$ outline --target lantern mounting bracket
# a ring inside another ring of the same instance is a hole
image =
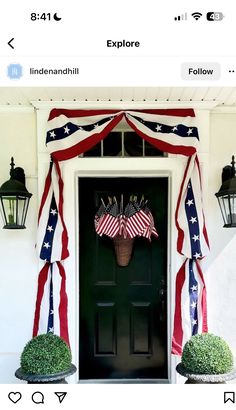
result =
[[[11,179],[16,180],[20,182],[25,185],[25,176],[24,169],[20,167],[18,167],[14,168],[15,164],[14,162],[14,158],[12,157],[11,156],[11,160],[10,167],[11,165],[10,174]]]

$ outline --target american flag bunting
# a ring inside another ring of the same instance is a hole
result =
[[[52,160],[46,180],[39,212],[37,247],[37,252],[44,265],[39,273],[38,288],[34,324],[34,335],[52,329],[69,343],[67,312],[66,277],[63,265],[63,261],[69,256],[67,231],[63,215],[63,181],[60,162],[71,159],[85,152],[94,146],[109,134],[120,121],[124,118],[130,127],[141,137],[160,150],[170,153],[184,155],[188,158],[185,172],[181,186],[175,214],[175,221],[178,235],[177,242],[177,251],[185,257],[185,261],[176,278],[176,304],[173,337],[173,353],[180,354],[185,336],[177,339],[178,349],[175,344],[176,336],[183,329],[183,335],[188,335],[203,331],[207,328],[207,319],[205,299],[205,287],[199,261],[207,254],[209,246],[203,209],[200,165],[197,155],[199,136],[195,114],[192,109],[167,109],[126,111],[112,110],[79,110],[53,109],[50,113],[47,125],[46,143],[48,152]],[[107,223],[106,230],[111,234],[117,234],[126,221],[126,215],[122,219],[119,213],[116,217],[106,212],[103,223]],[[150,220],[150,215],[142,209],[132,216],[135,222],[134,228],[128,226],[127,235],[131,236],[140,231],[145,222],[145,218],[149,220],[149,226],[154,224]],[[154,225],[152,231],[145,229],[145,235],[157,235]],[[198,291],[197,298],[190,288],[197,285]],[[184,298],[188,294],[188,308],[184,308]],[[195,306],[195,302],[198,310],[193,314],[190,305]],[[204,325],[198,324],[202,316]],[[190,280],[194,284],[190,287],[187,284]],[[100,222],[97,216],[96,228]],[[205,307],[200,313],[200,306]],[[185,327],[192,330],[185,332]],[[180,281],[183,286],[177,286]]]

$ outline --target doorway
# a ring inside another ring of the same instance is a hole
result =
[[[83,178],[79,179],[79,287],[80,291],[79,300],[79,368],[80,380],[132,380],[167,380],[168,376],[167,357],[167,236],[168,214],[168,177],[152,178],[148,177],[96,178]],[[131,193],[138,196],[144,195],[152,212],[159,237],[154,239],[150,242],[143,238],[135,238],[132,259],[127,267],[119,267],[116,262],[112,240],[107,237],[99,237],[96,233],[94,227],[94,215],[100,205],[101,198],[106,200],[108,195],[119,198],[123,193],[126,203]]]

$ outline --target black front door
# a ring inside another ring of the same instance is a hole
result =
[[[79,374],[80,380],[95,379],[167,379],[167,246],[168,178],[79,178],[79,262],[80,274],[79,278],[80,298],[79,315],[80,319]],[[131,194],[137,195],[139,199],[142,194],[148,199],[148,203],[153,215],[159,238],[153,238],[151,244],[146,238],[135,238],[132,259],[127,267],[119,267],[116,262],[112,238],[97,236],[94,227],[94,215],[100,204],[100,197],[107,201],[107,196],[115,195],[118,199],[122,193],[126,202]]]

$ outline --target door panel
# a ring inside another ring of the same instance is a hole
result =
[[[79,178],[79,221],[80,247],[79,251],[80,269],[80,328],[79,369],[80,379],[161,379],[167,379],[167,309],[166,296],[167,266],[167,220],[168,198],[168,178]],[[100,204],[101,197],[106,201],[108,195],[116,195],[118,200],[123,193],[126,204],[130,194],[144,195],[153,214],[159,238],[153,238],[151,242],[143,238],[135,239],[132,257],[128,267],[119,267],[116,262],[112,239],[105,237],[99,237],[96,233],[94,227],[94,215]]]

